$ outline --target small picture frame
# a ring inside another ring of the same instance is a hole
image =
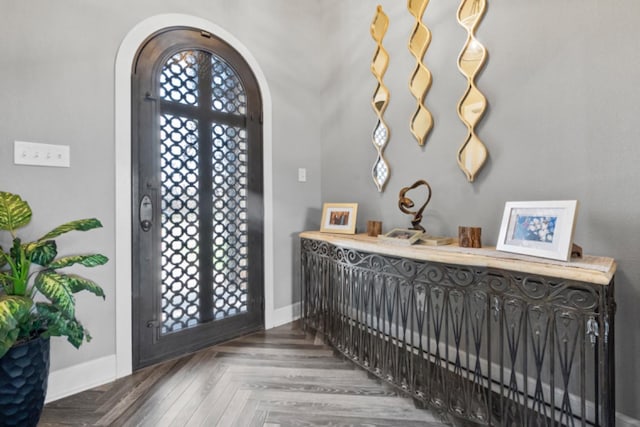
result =
[[[578,200],[565,200],[563,201],[546,201],[506,202],[498,240],[496,247],[497,250],[565,261],[570,260],[578,204]]]
[[[410,245],[417,243],[423,234],[424,233],[420,230],[404,229],[396,228],[383,235],[379,235],[378,238],[379,240],[395,244]]]
[[[356,203],[324,203],[320,231],[322,232],[348,234],[355,234],[358,204]]]

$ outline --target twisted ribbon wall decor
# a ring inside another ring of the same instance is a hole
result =
[[[484,164],[488,155],[486,147],[475,133],[475,127],[483,115],[486,108],[486,98],[477,88],[474,81],[475,77],[485,63],[487,54],[485,47],[475,39],[474,33],[485,12],[486,0],[462,0],[457,13],[458,22],[466,29],[468,34],[466,42],[458,58],[458,68],[468,81],[468,86],[466,92],[459,102],[458,107],[458,114],[460,118],[467,127],[468,133],[465,141],[458,151],[457,160],[460,167],[467,177],[469,182],[473,182],[476,175]]]
[[[431,113],[426,107],[424,103],[425,96],[431,85],[432,81],[432,77],[430,72],[423,62],[424,55],[431,41],[431,33],[426,25],[422,21],[422,17],[430,0],[408,0],[407,6],[409,11],[414,17],[416,21],[414,28],[409,41],[409,50],[416,60],[416,66],[409,82],[410,91],[417,101],[417,105],[416,110],[410,121],[410,128],[412,133],[420,146],[424,145],[427,137],[433,126],[433,119]]]
[[[383,77],[387,69],[389,61],[389,55],[382,45],[382,41],[388,28],[389,20],[387,16],[380,5],[378,5],[376,14],[370,28],[371,34],[377,45],[371,64],[371,71],[375,77],[378,83],[372,98],[372,105],[378,119],[372,135],[372,141],[377,153],[377,158],[373,166],[372,173],[374,182],[379,192],[382,192],[390,174],[389,167],[383,156],[384,150],[389,140],[389,129],[383,119],[383,114],[389,102],[390,95],[388,89],[383,82]]]

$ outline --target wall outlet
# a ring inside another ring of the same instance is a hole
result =
[[[15,140],[14,143],[14,164],[19,165],[47,166],[52,167],[70,167],[70,147],[66,145],[59,145],[36,143]]]

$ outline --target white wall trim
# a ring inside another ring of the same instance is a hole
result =
[[[131,218],[131,84],[130,79],[132,64],[139,46],[147,37],[164,28],[176,26],[186,26],[202,29],[223,39],[237,50],[249,64],[258,81],[262,95],[264,118],[263,130],[264,242],[264,283],[265,305],[265,325],[267,329],[273,327],[274,322],[273,223],[272,156],[272,101],[266,77],[254,56],[236,37],[214,23],[198,17],[180,14],[164,14],[148,18],[136,25],[124,38],[117,54],[115,66],[115,228],[116,338],[116,379],[129,374],[132,370],[132,312]]]
[[[640,427],[640,419],[635,419],[620,413],[621,412],[616,412],[616,425],[619,427]]]
[[[94,387],[108,383],[116,379],[116,357],[112,355],[81,364],[51,372],[49,376],[46,403],[51,402]],[[273,328],[300,318],[301,303],[294,304],[274,310],[272,314]],[[616,416],[616,426],[621,427],[640,427],[640,420],[625,415],[617,411]]]
[[[297,303],[274,310],[273,315],[273,322],[272,327],[276,327],[284,324],[289,323],[300,318],[301,316],[301,303],[297,301]]]
[[[65,397],[115,380],[116,364],[116,355],[111,355],[77,365],[50,372],[48,380],[48,389],[46,397],[46,403],[54,401]]]

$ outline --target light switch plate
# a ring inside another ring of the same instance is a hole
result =
[[[70,147],[66,145],[58,145],[18,141],[14,141],[14,164],[19,165],[45,166],[54,167],[70,167]]]
[[[298,171],[298,182],[306,182],[307,180],[307,172],[306,168],[299,168]]]

